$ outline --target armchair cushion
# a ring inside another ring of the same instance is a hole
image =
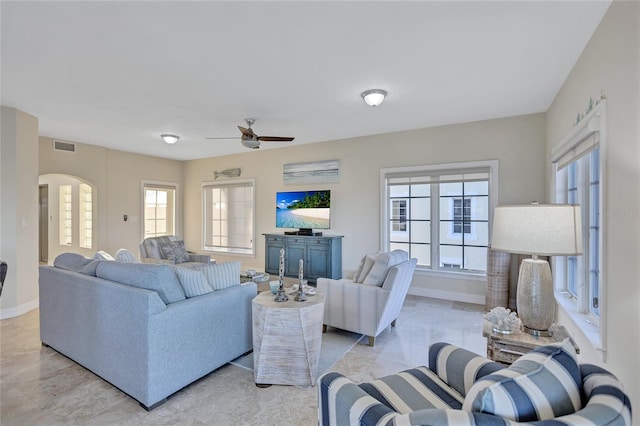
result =
[[[581,388],[582,380],[573,345],[566,339],[563,343],[549,345],[537,348],[517,360],[509,367],[478,380],[469,391],[462,408],[466,410],[498,415],[502,417],[521,422],[551,419],[576,412],[581,409]]]
[[[407,252],[400,250],[394,250],[389,252],[381,252],[376,255],[374,259],[375,261],[366,275],[366,276],[362,282],[363,284],[381,286],[383,283],[390,268],[404,261],[408,260],[408,256]]]
[[[353,278],[353,282],[362,283],[371,269],[375,262],[375,259],[369,255],[365,255],[362,259],[360,265],[357,270]]]

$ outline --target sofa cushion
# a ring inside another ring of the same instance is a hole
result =
[[[156,291],[165,304],[173,303],[186,299],[185,294],[174,271],[167,265],[157,264],[139,264],[115,262],[101,262],[96,269],[96,276],[105,279],[137,287]]]
[[[58,268],[78,272],[92,261],[92,260],[80,254],[74,253],[63,253],[54,258],[54,266]]]
[[[111,261],[115,260],[113,256],[112,256],[108,253],[104,251],[100,250],[101,251],[96,252],[94,256],[94,259],[99,260],[107,260]]]
[[[166,259],[171,261],[175,264],[189,262],[190,258],[182,240],[176,241],[161,246],[162,251]]]
[[[190,268],[177,265],[172,265],[171,267],[175,272],[184,291],[187,298],[191,298],[212,292],[214,291],[207,279],[207,278],[201,269]]]
[[[117,261],[127,263],[140,263],[140,260],[128,250],[123,248],[121,248],[116,252],[115,259]]]
[[[468,392],[463,405],[464,410],[497,415],[514,421],[525,422],[551,419],[576,412],[581,408],[581,389],[582,381],[574,347],[568,338],[563,342],[540,347],[522,356],[509,367],[484,377],[476,382]]]
[[[233,262],[225,262],[213,264],[202,264],[206,266],[201,269],[204,273],[210,286],[215,290],[220,290],[240,284],[240,274],[241,264],[238,260]]]
[[[363,284],[381,286],[385,280],[388,269],[408,259],[408,253],[401,250],[394,250],[389,252],[380,252],[375,257],[375,261],[370,270],[362,282]]]

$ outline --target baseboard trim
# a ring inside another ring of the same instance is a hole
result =
[[[39,307],[39,299],[36,299],[16,307],[7,308],[3,309],[0,309],[0,320],[16,317],[24,314],[30,311]]]
[[[455,301],[462,302],[485,305],[486,301],[485,296],[465,293],[453,292],[423,288],[410,287],[408,294],[425,297]]]

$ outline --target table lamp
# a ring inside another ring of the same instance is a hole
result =
[[[565,204],[532,204],[522,205],[499,206],[495,208],[491,244],[491,249],[511,253],[532,255],[532,259],[524,259],[520,267],[517,288],[517,311],[525,332],[538,336],[551,336],[550,328],[555,319],[555,303],[553,283],[549,263],[537,256],[574,255],[582,254],[582,238],[580,206]]]

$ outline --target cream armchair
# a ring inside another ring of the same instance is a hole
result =
[[[390,325],[394,327],[411,283],[417,260],[408,258],[407,252],[395,251],[391,252],[380,253],[373,259],[375,263],[363,277],[363,272],[367,272],[366,265],[361,265],[352,279],[342,279],[338,280],[323,278],[317,279],[317,290],[325,296],[325,306],[323,332],[328,326],[363,334],[369,336],[369,345],[374,346],[375,338]],[[384,270],[385,259],[390,259]],[[367,261],[366,256],[363,263]]]

